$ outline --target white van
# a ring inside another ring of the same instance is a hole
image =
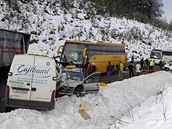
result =
[[[56,65],[54,60],[53,59],[49,57],[32,55],[24,54],[26,55],[15,55],[10,70],[8,74],[8,78],[6,90],[7,101],[6,104],[7,107],[16,107],[34,109],[46,110],[50,110],[54,108],[55,103],[56,83],[57,78],[56,77]]]

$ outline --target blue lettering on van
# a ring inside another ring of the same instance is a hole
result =
[[[34,76],[41,78],[46,78],[50,76],[50,69],[52,68],[45,69],[47,68],[37,68],[36,66],[32,67],[24,65],[20,65],[17,70],[18,73],[14,74],[17,75],[25,75],[34,73]]]

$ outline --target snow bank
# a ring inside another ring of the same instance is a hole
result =
[[[168,88],[162,92],[159,92],[159,94],[155,96],[153,96],[148,99],[132,110],[126,114],[111,126],[110,129],[150,129],[172,129],[172,109],[171,111],[172,103],[172,87],[170,87]]]
[[[172,85],[172,81],[171,74],[166,72],[158,72],[147,75],[144,75],[121,81],[110,84],[108,87],[101,87],[100,94],[94,95],[87,95],[84,97],[78,97],[74,96],[70,97],[65,96],[61,98],[58,98],[56,102],[56,106],[54,110],[47,112],[42,112],[31,110],[22,109],[18,109],[9,113],[0,113],[0,125],[1,123],[0,129],[10,129],[14,128],[35,129],[58,129],[56,128],[63,129],[107,129],[115,123],[115,121],[128,111],[138,105],[147,98],[157,94],[158,92],[163,90]],[[88,113],[92,119],[89,120],[84,120],[78,112],[80,103],[86,103],[89,108]]]
[[[162,72],[156,72],[158,73],[147,74],[149,75],[144,75],[132,78],[128,80],[125,80],[121,82],[113,83],[106,89],[100,92],[104,95],[103,96],[107,98],[109,102],[109,106],[111,110],[111,114],[114,112],[112,111],[116,111],[114,114],[115,117],[118,118],[124,113],[128,110],[132,109],[132,108],[137,106],[140,103],[151,96],[153,96],[166,89],[167,87],[172,86],[172,78],[170,73]]]

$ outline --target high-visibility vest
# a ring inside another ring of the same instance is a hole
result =
[[[122,72],[124,68],[124,64],[122,63],[120,63],[120,71]]]
[[[150,61],[150,66],[154,66],[155,64],[153,60]]]

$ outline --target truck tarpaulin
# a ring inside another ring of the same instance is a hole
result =
[[[5,95],[6,83],[11,63],[13,59],[14,55],[19,54],[21,54],[26,53],[26,52],[28,48],[30,38],[30,34],[23,33],[12,31],[1,29],[0,30],[0,112],[4,112],[5,110]]]
[[[24,34],[20,33],[16,33],[8,31],[4,31],[0,30],[0,66],[6,66],[10,65],[15,54],[27,53],[26,52],[25,48],[26,44],[25,42],[25,38]]]

